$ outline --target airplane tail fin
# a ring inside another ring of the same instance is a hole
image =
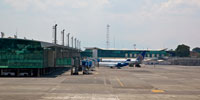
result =
[[[139,62],[143,60],[145,57],[145,55],[147,51],[143,51],[137,58],[137,62],[138,60]]]

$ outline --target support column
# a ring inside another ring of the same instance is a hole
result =
[[[1,75],[3,75],[3,69],[1,69]]]
[[[74,75],[78,75],[78,70],[79,66],[78,62],[78,58],[76,56],[75,61],[75,71]]]
[[[17,77],[21,76],[20,75],[20,69],[17,69],[16,74]]]
[[[73,75],[74,62],[74,59],[72,57],[71,66],[71,75]]]
[[[38,67],[37,72],[37,77],[40,77],[40,69]]]
[[[0,69],[0,77],[2,74],[2,69]]]
[[[31,69],[30,74],[30,76],[33,76],[33,69]]]
[[[45,68],[43,68],[43,74],[47,74],[45,72]]]
[[[73,75],[73,70],[74,66],[72,64],[71,69],[71,75]]]

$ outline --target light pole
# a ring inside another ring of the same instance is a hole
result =
[[[81,40],[79,45],[80,47],[80,51],[81,49]]]
[[[76,38],[74,39],[75,43],[75,50],[76,48],[77,38],[76,40]]]
[[[69,37],[70,33],[67,34],[68,42],[68,48],[69,46]]]
[[[73,47],[73,35],[71,38],[72,44],[72,49]]]
[[[54,27],[53,25],[54,35],[54,44],[57,44],[57,25],[56,23]]]
[[[64,30],[65,32],[64,28],[61,32],[62,36],[62,44],[64,47]]]
[[[77,38],[77,44],[76,42],[77,46],[77,50],[78,48],[78,44],[79,46],[78,42],[79,40]]]

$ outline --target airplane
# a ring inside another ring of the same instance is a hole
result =
[[[124,59],[126,58],[120,59],[113,59],[109,58],[111,59],[105,59],[107,58],[101,59],[101,61],[99,63],[100,66],[105,66],[113,68],[114,67],[120,68],[128,65],[132,65],[138,67],[142,67],[140,65],[144,59],[145,55],[147,51],[143,51],[140,55],[139,54],[137,58],[132,58]]]

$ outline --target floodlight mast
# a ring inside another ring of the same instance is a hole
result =
[[[54,44],[57,44],[57,25],[56,23],[53,27],[54,40]]]
[[[69,41],[69,37],[70,33],[67,34],[68,42],[67,44],[69,48],[70,45],[69,44],[70,39]]]
[[[81,41],[79,41],[79,48],[81,51]]]
[[[64,28],[61,32],[62,36],[62,44],[64,47],[64,33],[65,29]]]
[[[73,47],[73,37],[72,35],[71,39],[72,49]]]
[[[75,43],[75,50],[76,48],[77,38],[76,40],[76,38],[74,39]]]

